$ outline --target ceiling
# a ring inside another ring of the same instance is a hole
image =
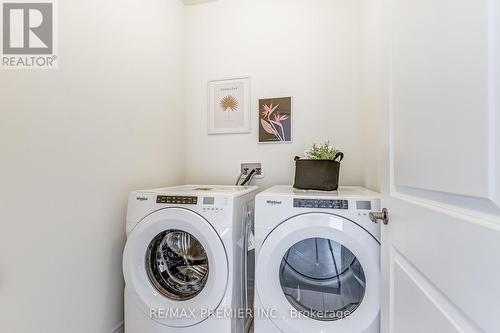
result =
[[[216,0],[182,0],[182,2],[186,5],[193,5],[200,4],[204,3],[218,1]]]

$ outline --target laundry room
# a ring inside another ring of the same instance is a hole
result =
[[[500,0],[140,0],[35,0],[0,0],[0,222],[0,332],[13,333],[195,333],[199,332],[256,333],[385,333],[500,332],[500,266],[496,265],[500,243]]]

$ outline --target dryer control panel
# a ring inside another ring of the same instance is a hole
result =
[[[304,199],[298,198],[293,200],[293,206],[297,208],[305,208],[328,209],[340,209],[347,210],[349,207],[348,200],[342,200],[320,199]]]

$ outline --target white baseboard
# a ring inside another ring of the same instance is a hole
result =
[[[111,332],[109,333],[124,333],[124,323],[123,321],[119,323],[111,330]]]

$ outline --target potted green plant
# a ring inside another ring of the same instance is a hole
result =
[[[295,161],[296,166],[294,187],[298,189],[332,191],[337,190],[338,186],[340,165],[344,155],[339,149],[328,142],[321,144],[313,144],[305,153],[305,157],[303,158],[296,156]]]

